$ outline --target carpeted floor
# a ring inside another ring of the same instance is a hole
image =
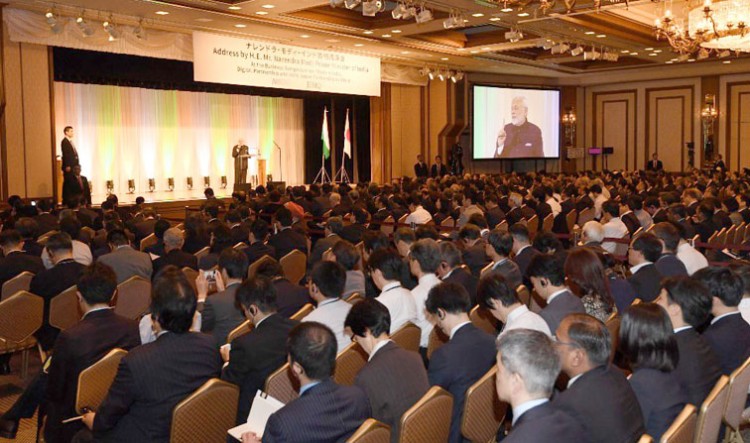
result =
[[[11,361],[12,372],[10,375],[0,376],[0,412],[4,412],[10,408],[21,393],[26,385],[40,369],[39,353],[35,352],[30,352],[29,375],[25,380],[20,379],[21,369],[21,354],[14,355]],[[21,443],[34,443],[36,440],[36,415],[31,419],[21,420],[18,433],[15,440],[7,440],[0,438],[0,443],[7,441],[13,441]]]

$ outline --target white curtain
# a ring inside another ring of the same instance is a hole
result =
[[[204,176],[209,176],[214,187],[218,188],[221,176],[226,176],[230,190],[234,180],[234,163],[231,155],[232,147],[241,140],[267,161],[267,172],[277,181],[282,177],[289,185],[302,184],[304,180],[304,140],[302,100],[196,92],[148,89],[101,85],[55,82],[55,129],[58,140],[62,139],[64,126],[73,126],[75,131],[74,143],[79,153],[83,172],[93,185],[94,194],[103,194],[107,180],[114,180],[115,193],[123,194],[127,191],[129,178],[135,180],[136,193],[147,192],[149,178],[155,179],[156,191],[167,190],[167,178],[174,178],[175,190],[187,190],[186,177],[193,177],[194,189],[202,189]],[[281,159],[274,142],[282,148]]]

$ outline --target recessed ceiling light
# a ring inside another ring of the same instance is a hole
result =
[[[473,50],[469,52],[472,54],[476,54],[480,52],[477,50]]]
[[[656,53],[650,53],[649,56],[651,57],[655,57],[659,55]]]
[[[488,20],[490,21],[499,21],[502,19],[498,17],[493,17]]]
[[[361,43],[355,43],[354,46],[357,47],[362,47],[365,45]]]
[[[724,63],[722,64],[731,64],[731,60],[726,60],[722,62]]]
[[[398,29],[395,29],[391,31],[391,33],[396,34],[398,34],[402,32],[402,31]]]
[[[410,54],[410,51],[401,51],[401,54],[404,55]]]
[[[518,17],[528,17],[530,14],[526,12],[523,12],[518,14]]]
[[[239,6],[229,6],[228,9],[231,10],[240,10],[243,9]]]
[[[463,21],[464,23],[468,23],[470,21],[468,19],[464,19]]]
[[[206,18],[196,18],[195,21],[198,22],[204,22],[202,23],[212,22],[213,20],[214,19]]]
[[[599,34],[595,37],[600,38],[605,38],[607,37],[606,34]]]
[[[450,59],[447,57],[442,57],[441,60],[443,61],[447,61]]]
[[[385,38],[389,38],[393,36],[390,34],[383,34],[382,37]]]
[[[597,33],[594,31],[587,31],[586,30],[585,35],[593,35]]]
[[[337,39],[326,39],[325,41],[329,43],[338,43],[341,41]]]
[[[365,33],[363,34],[370,35],[374,33],[374,32],[370,30],[366,30],[362,32]]]
[[[638,52],[631,52],[630,55],[633,56],[637,56],[638,54]]]
[[[688,59],[687,62],[691,62],[691,63],[696,61],[694,60],[696,59],[690,58],[692,59]]]
[[[501,9],[501,12],[506,13],[512,12],[514,10],[511,8],[506,8],[508,7]]]
[[[489,51],[491,49],[488,47],[482,47],[481,50],[485,51]]]
[[[620,51],[621,53],[626,54],[630,52],[629,50],[625,49],[624,49]]]
[[[647,47],[643,49],[646,51],[652,51],[655,49],[652,47]]]
[[[266,11],[258,11],[254,13],[257,15],[266,15],[270,14]]]
[[[482,13],[475,13],[471,15],[474,17],[478,17],[476,18],[482,17],[485,15]]]
[[[661,49],[657,49],[652,52],[656,53],[661,53],[662,51]]]
[[[675,63],[671,60],[670,60],[666,62],[664,63],[666,64],[671,64]]]
[[[234,26],[237,28],[245,28],[248,26],[244,24],[235,24]]]
[[[260,7],[267,9],[271,9],[275,8],[275,5],[269,4],[265,4]]]
[[[166,11],[156,11],[155,14],[158,15],[167,15],[170,13]]]
[[[310,36],[306,34],[302,34],[301,36],[300,34],[300,38],[306,39],[311,37]]]

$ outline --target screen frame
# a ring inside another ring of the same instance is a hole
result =
[[[560,120],[563,110],[562,98],[563,92],[561,87],[538,85],[498,84],[478,82],[469,82],[469,124],[470,134],[471,156],[470,160],[473,162],[503,162],[519,160],[529,160],[540,161],[559,160],[561,157],[563,138],[563,128]],[[523,90],[532,90],[555,91],[559,94],[558,125],[558,143],[557,156],[549,157],[523,157],[503,158],[499,159],[493,158],[474,158],[474,94],[476,86]]]

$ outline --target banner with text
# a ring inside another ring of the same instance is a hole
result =
[[[194,81],[263,87],[374,96],[379,96],[381,76],[380,59],[349,54],[298,47],[200,32],[193,32],[194,69]]]

